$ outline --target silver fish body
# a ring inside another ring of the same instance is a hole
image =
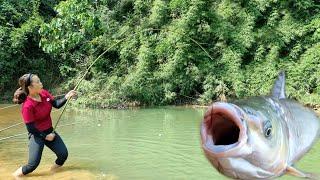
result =
[[[285,98],[284,85],[284,75],[280,74],[278,79],[275,84],[273,91],[275,94],[268,96],[253,97],[228,103],[222,102],[217,102],[211,105],[208,109],[201,124],[201,135],[202,147],[207,158],[216,169],[221,173],[229,177],[239,179],[268,179],[277,177],[282,175],[288,173],[302,177],[309,177],[307,173],[301,172],[293,167],[294,163],[300,159],[306,152],[308,152],[319,137],[319,119],[313,110],[305,107],[295,101]]]

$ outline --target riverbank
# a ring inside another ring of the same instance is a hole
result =
[[[58,180],[62,179],[67,180],[75,180],[73,179],[82,180],[94,180],[98,179],[103,180],[115,180],[119,179],[117,176],[109,174],[102,174],[96,175],[90,171],[86,170],[82,167],[77,167],[77,165],[76,164],[68,163],[64,166],[55,172],[51,172],[50,169],[51,165],[48,163],[43,163],[39,165],[39,166],[35,171],[31,173],[26,176],[19,178],[19,180],[42,180],[47,179]],[[12,165],[8,165],[8,162],[0,162],[2,166],[0,169],[1,177],[1,179],[14,179],[12,175],[12,174],[18,167],[16,164]]]

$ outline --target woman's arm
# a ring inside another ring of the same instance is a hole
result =
[[[65,95],[61,98],[55,98],[54,100],[53,98],[51,94],[49,94],[51,99],[53,99],[53,100],[51,102],[53,107],[58,108],[62,107],[67,101],[68,98],[75,97],[77,96],[77,92],[74,90],[69,91],[66,95]]]
[[[64,96],[61,98],[56,98],[52,101],[51,102],[52,106],[56,108],[61,108],[67,101],[66,97]]]

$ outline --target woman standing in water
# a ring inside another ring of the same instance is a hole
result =
[[[58,108],[62,107],[66,102],[68,98],[76,96],[76,92],[72,90],[67,93],[64,97],[58,99],[54,99],[52,95],[46,90],[42,89],[43,86],[38,76],[34,74],[28,73],[19,78],[19,84],[20,88],[15,91],[13,101],[16,103],[22,104],[22,114],[23,120],[29,133],[29,159],[27,164],[17,169],[12,175],[17,178],[24,175],[30,173],[36,169],[40,162],[44,146],[45,145],[49,148],[56,154],[57,158],[54,165],[51,168],[52,171],[62,166],[66,160],[68,156],[68,152],[66,147],[63,141],[59,135],[55,132],[53,132],[52,122],[50,114],[53,107]]]

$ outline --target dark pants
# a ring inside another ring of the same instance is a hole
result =
[[[63,165],[66,160],[68,156],[68,152],[66,147],[60,136],[56,133],[56,135],[53,141],[47,141],[31,134],[29,136],[29,157],[28,164],[22,167],[22,171],[24,175],[28,174],[36,169],[40,162],[44,146],[45,145],[49,148],[56,154],[57,158],[55,162],[58,165]]]

